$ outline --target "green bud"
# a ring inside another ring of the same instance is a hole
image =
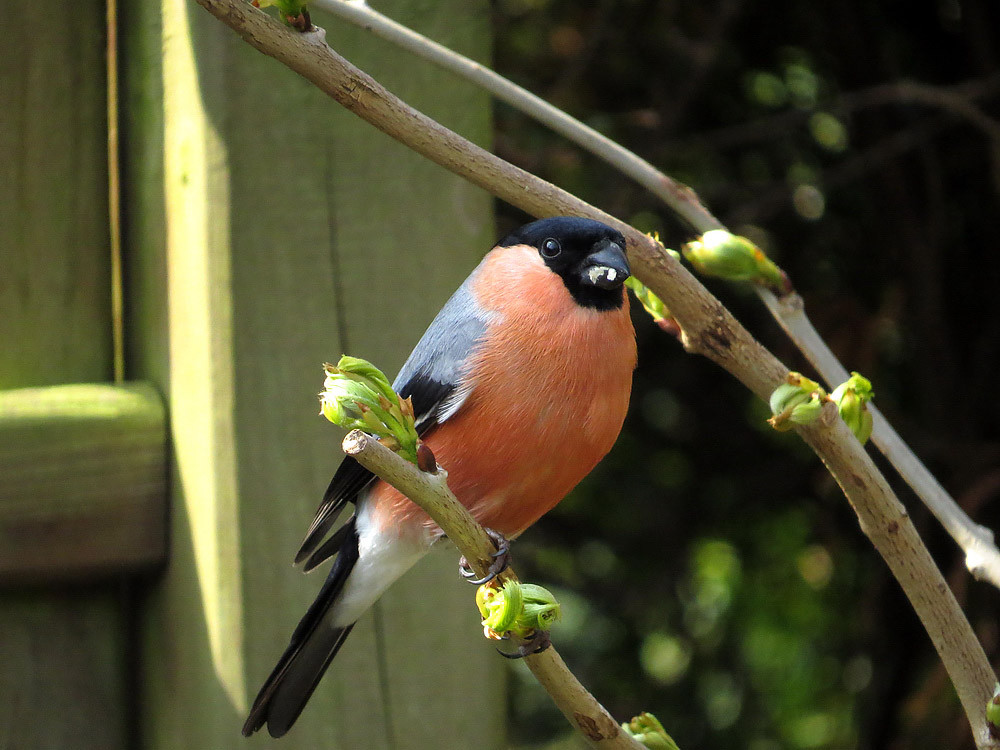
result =
[[[384,443],[415,464],[419,439],[416,432],[412,405],[408,399],[401,401],[382,372],[368,361],[344,355],[336,365],[325,364],[324,391],[320,394],[322,414],[330,421],[346,429],[360,429],[382,438]]]
[[[364,404],[361,409],[362,413],[362,422],[366,431],[384,438],[394,437],[394,433],[388,422],[391,418],[384,410],[371,408]]]
[[[343,376],[366,384],[374,390],[380,393],[391,402],[399,400],[388,379],[381,370],[368,361],[363,359],[343,354],[335,367],[325,366],[328,373],[332,370]]]
[[[308,31],[311,26],[308,11],[306,8],[307,3],[297,0],[253,0],[253,5],[262,8],[272,6],[277,6],[282,19],[287,25],[292,26],[301,31]]]
[[[830,399],[836,403],[841,417],[861,443],[865,444],[870,437],[873,425],[872,413],[867,409],[867,404],[874,396],[870,381],[856,372],[852,372],[850,378],[834,390],[830,395]]]
[[[667,319],[672,317],[669,311],[661,299],[633,276],[626,279],[625,285],[630,289],[646,311],[657,323],[662,320]]]
[[[521,584],[522,593],[524,600],[522,617],[518,621],[519,627],[525,628],[529,631],[536,630],[548,631],[552,625],[561,619],[561,608],[551,592],[541,586],[533,584]]]
[[[550,592],[541,586],[509,580],[498,588],[491,584],[484,584],[477,589],[476,601],[483,619],[484,634],[489,638],[498,639],[509,633],[517,637],[526,638],[539,631],[546,631],[561,618],[560,606]]]
[[[323,415],[330,421],[347,429],[361,428],[364,424],[364,411],[378,405],[375,394],[365,385],[349,379],[328,376],[324,383],[324,390],[321,396],[321,406]]]
[[[643,712],[622,725],[623,730],[646,747],[656,750],[679,750],[678,746],[655,716],[647,712]]]
[[[769,400],[769,405],[773,416],[767,422],[777,430],[786,431],[796,424],[807,424],[818,418],[828,397],[818,383],[795,372],[789,372],[786,383],[779,386],[773,391]]]
[[[995,740],[1000,740],[1000,683],[996,683],[992,698],[987,702],[986,709],[986,716],[988,728],[991,737]]]
[[[794,424],[804,425],[813,422],[819,417],[825,400],[820,394],[814,393],[807,402],[795,406],[791,410],[788,416],[788,421]]]
[[[488,636],[490,631],[501,636],[512,630],[523,609],[523,598],[521,584],[516,581],[511,580],[504,583],[501,588],[496,588],[488,584],[481,585],[477,591],[476,600],[483,618],[482,624]]]
[[[804,390],[796,384],[786,383],[777,387],[772,393],[769,400],[769,406],[772,414],[778,414],[790,407],[806,402],[809,398],[809,392]]]
[[[686,244],[682,248],[683,255],[700,273],[733,281],[749,281],[762,284],[780,293],[787,290],[788,282],[784,274],[759,248],[746,238],[732,234],[725,230],[710,230],[702,235],[699,239]]]

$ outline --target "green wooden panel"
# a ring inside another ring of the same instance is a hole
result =
[[[57,0],[41,9],[8,0],[0,0],[0,34],[5,52],[0,58],[0,253],[0,389],[107,380],[112,372],[105,129],[104,6],[102,0]],[[79,749],[112,750],[125,747],[128,735],[125,701],[126,621],[119,586],[10,591],[10,581],[0,597],[0,747],[19,750]]]
[[[0,746],[6,750],[114,750],[127,747],[127,682],[123,677],[126,667],[127,618],[120,617],[121,595],[115,587],[84,587],[51,591],[44,595],[34,592],[4,593],[0,609],[0,712]]]
[[[101,0],[64,0],[46,4],[43,21],[25,21],[31,11],[22,3],[0,0],[0,37],[4,42],[0,60],[0,326],[0,388],[57,384],[79,379],[99,381],[111,378],[110,278],[108,241],[104,48],[104,6]]]
[[[166,490],[166,441],[164,412],[158,392],[144,384],[121,386],[95,384],[56,386],[0,391],[0,554],[0,584],[84,579],[116,573],[146,570],[162,561],[165,550]]]
[[[272,746],[266,734],[244,741],[238,734],[246,709],[323,579],[300,575],[289,563],[340,456],[340,433],[317,415],[322,363],[349,351],[395,369],[439,307],[492,243],[491,199],[359,122],[274,61],[261,56],[193,4],[166,1],[132,6],[125,28],[127,134],[128,233],[132,372],[156,381],[168,394],[174,443],[172,547],[169,571],[151,592],[145,639],[147,690],[144,739],[151,748]],[[295,728],[274,747],[414,748],[503,746],[503,666],[480,634],[470,588],[455,575],[456,553],[442,551],[414,570],[360,623]],[[489,104],[484,96],[316,12],[332,43],[454,128],[486,143],[489,136]],[[486,1],[394,2],[385,10],[473,55],[489,49]]]

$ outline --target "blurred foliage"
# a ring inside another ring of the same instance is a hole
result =
[[[997,402],[989,389],[1000,364],[1000,309],[991,301],[1000,281],[996,251],[1000,197],[1000,6],[993,0],[790,2],[632,0],[497,0],[495,65],[500,71],[622,143],[692,187],[724,222],[763,247],[791,276],[818,328],[847,367],[871,377],[881,408],[975,520],[999,529],[1000,455]],[[637,309],[640,358],[629,421],[613,453],[575,493],[515,544],[519,574],[554,589],[565,616],[553,635],[568,663],[619,719],[652,710],[683,749],[972,748],[971,738],[950,684],[908,604],[823,467],[794,434],[777,434],[764,424],[768,408],[708,361],[686,355]],[[497,105],[498,153],[677,246],[693,237],[658,201],[612,170],[504,105]],[[906,487],[888,472],[995,664],[998,650],[998,592],[967,577],[960,554]],[[514,666],[511,736],[515,748],[576,747],[561,716],[521,667]],[[746,289],[709,279],[705,282],[789,367],[814,376]],[[501,233],[526,218],[501,205]]]

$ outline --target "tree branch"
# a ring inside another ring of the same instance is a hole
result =
[[[683,219],[700,233],[723,226],[697,198],[691,189],[677,182],[634,153],[537,96],[486,67],[417,33],[379,13],[358,0],[313,0],[313,6],[336,15],[422,58],[477,85],[498,99],[527,114],[613,166],[659,197]]]
[[[362,431],[354,430],[345,437],[343,444],[344,452],[390,484],[428,513],[465,557],[480,578],[486,574],[492,561],[490,555],[496,549],[485,531],[448,488],[446,471],[440,468],[433,474],[422,471]],[[524,657],[525,663],[545,689],[573,727],[583,735],[593,747],[610,750],[641,750],[644,746],[625,733],[603,706],[589,693],[568,668],[553,646],[544,651]],[[517,579],[509,568],[501,575],[508,579]]]
[[[689,272],[646,235],[556,187],[488,153],[405,104],[326,45],[323,31],[297,34],[241,0],[197,0],[259,51],[274,57],[324,91],[342,105],[397,140],[502,199],[536,216],[569,215],[588,216],[618,228],[626,237],[630,259],[636,276],[666,302],[683,330],[682,342],[688,350],[705,355],[734,375],[763,400],[784,380],[787,368],[757,342]],[[898,501],[870,458],[829,405],[827,418],[799,431],[824,462],[856,510],[862,528],[893,571],[930,636],[954,684],[979,748],[1000,748],[989,736],[984,707],[991,697],[995,678],[982,648],[955,599]]]
[[[965,553],[965,565],[974,577],[1000,587],[1000,553],[995,544],[992,530],[975,523],[951,497],[927,468],[916,456],[874,404],[868,404],[873,418],[872,441],[893,465]],[[848,378],[848,373],[820,336],[805,313],[801,298],[796,294],[778,300],[770,291],[762,290],[759,295],[790,338],[806,355],[813,366],[831,383],[840,383]]]
[[[653,193],[699,233],[725,227],[703,204],[696,194],[632,152],[499,74],[389,19],[358,0],[313,0],[313,6],[334,14],[473,83],[540,122],[619,170]],[[877,409],[872,406],[874,422],[872,440],[965,553],[967,567],[974,577],[1000,587],[1000,550],[995,546],[992,530],[975,523],[945,490]],[[906,81],[877,87],[843,98],[854,108],[893,101],[918,101],[963,116],[996,141],[1000,136],[1000,124],[988,117],[972,100],[972,96],[988,92],[997,84],[997,76],[991,76],[967,91],[934,87]],[[779,300],[767,289],[757,285],[756,292],[772,315],[831,388],[848,379],[847,371],[817,333],[806,315],[801,297],[794,291]]]

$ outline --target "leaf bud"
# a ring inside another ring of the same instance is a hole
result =
[[[707,231],[698,239],[686,244],[682,248],[683,255],[700,273],[733,281],[749,281],[762,284],[779,293],[787,292],[788,280],[781,270],[751,241],[722,229]]]
[[[830,395],[830,399],[836,403],[841,417],[861,443],[865,444],[870,437],[873,425],[873,417],[866,404],[875,396],[870,381],[856,372],[852,372],[850,378],[834,390]]]
[[[679,750],[678,746],[655,716],[647,712],[643,712],[622,725],[624,732],[648,748],[655,750]]]

